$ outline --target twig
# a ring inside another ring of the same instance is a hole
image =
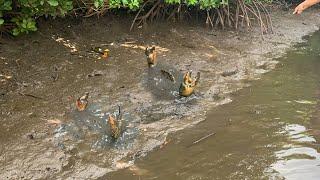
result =
[[[37,99],[46,100],[44,98],[36,96],[31,94],[27,94],[20,92],[18,92],[20,95],[25,96],[31,97]]]
[[[212,20],[210,16],[210,14],[208,10],[207,11],[207,22],[209,22],[211,26],[211,28],[214,28]]]
[[[188,148],[206,139],[216,134],[217,133],[213,132],[195,141],[191,144],[188,146]]]
[[[146,24],[147,19],[153,12],[156,7],[159,6],[160,2],[161,4],[161,0],[158,0],[146,14],[142,16],[137,18],[137,19],[141,20],[136,24],[140,25],[142,23]]]
[[[264,12],[267,20],[267,24],[271,31],[272,34],[273,32],[273,27],[271,17],[268,10],[266,8],[261,2],[257,1],[258,5],[260,5],[260,6]]]
[[[96,11],[94,12],[93,12],[89,14],[82,16],[86,18],[91,17],[100,13],[100,11]]]
[[[224,21],[221,14],[219,9],[217,9],[217,11],[220,21],[222,28],[223,30],[224,28]]]
[[[235,21],[235,29],[238,29],[238,25],[239,15],[239,3],[236,3],[236,8]]]
[[[130,30],[131,31],[138,17],[146,4],[150,2],[150,0],[149,0],[145,2],[141,7],[135,17],[131,25]]]
[[[179,8],[180,7],[175,7],[172,11],[172,12],[167,19],[168,20],[170,20],[173,16],[174,18],[174,15],[178,12]]]

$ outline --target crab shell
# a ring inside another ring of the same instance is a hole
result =
[[[76,100],[76,107],[78,111],[84,111],[86,108],[88,104],[88,99],[87,101],[89,94],[87,91],[84,96],[81,97]]]
[[[156,55],[155,47],[154,46],[152,47],[147,47],[145,51],[145,53],[147,57],[148,66],[150,67],[154,67],[152,66],[156,65],[157,62]]]
[[[188,71],[189,72],[186,72],[183,78],[183,81],[180,86],[179,93],[182,96],[187,97],[191,95],[192,94],[193,94],[195,88],[199,81],[200,77],[200,73],[198,72],[196,77],[194,78],[191,77],[192,72]]]
[[[78,111],[84,111],[86,108],[88,103],[86,102],[88,101],[83,101],[79,99],[81,98],[77,99],[76,103],[76,107]]]
[[[118,123],[114,117],[112,117],[109,113],[108,123],[111,129],[112,135],[113,138],[117,139],[120,135],[120,128],[117,126],[119,126]]]
[[[187,97],[191,95],[192,93],[193,95],[194,90],[194,86],[192,87],[183,83],[182,83],[179,90],[179,94],[182,96]]]

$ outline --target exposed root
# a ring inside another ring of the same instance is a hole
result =
[[[207,26],[214,28],[219,26],[223,29],[227,28],[225,27],[238,29],[240,27],[244,27],[251,28],[253,23],[256,22],[259,24],[260,28],[262,34],[269,32],[273,32],[273,28],[269,12],[262,3],[258,0],[252,0],[250,4],[247,3],[243,0],[235,0],[229,2],[229,5],[225,5],[215,9],[207,10],[205,14],[206,18],[205,22]],[[132,30],[135,25],[139,26],[142,25],[147,24],[148,21],[151,22],[157,19],[173,20],[177,19],[182,20],[185,16],[183,15],[188,15],[187,17],[192,18],[190,13],[194,13],[198,20],[198,15],[201,14],[201,10],[197,9],[196,12],[190,12],[186,6],[182,4],[176,5],[169,5],[164,3],[163,0],[148,0],[142,5],[140,9],[137,13],[131,25],[130,30]],[[145,9],[148,9],[145,14],[141,15]]]
[[[149,0],[145,2],[141,7],[135,17],[131,25],[130,30],[131,31],[134,26],[135,23],[138,17],[143,9],[146,5],[147,4],[152,1],[150,0]]]
[[[261,2],[257,0],[253,0],[251,4],[247,4],[242,0],[235,0],[232,5],[227,6],[223,6],[213,10],[207,12],[207,17],[206,24],[210,24],[212,28],[219,26],[223,29],[227,26],[229,27],[233,27],[238,30],[239,26],[248,28],[252,27],[253,21],[257,21],[260,26],[261,33],[263,34],[269,32],[273,32],[273,28],[271,19],[270,15],[268,11]]]
[[[159,8],[161,8],[161,0],[157,0],[154,4],[145,15],[141,16],[139,16],[142,11],[147,4],[153,1],[149,0],[143,4],[138,12],[135,17],[130,28],[131,31],[132,29],[135,24],[138,25],[145,24],[147,23],[147,19],[151,19],[149,20],[152,21],[154,20],[154,17],[158,16],[158,14],[160,10]]]

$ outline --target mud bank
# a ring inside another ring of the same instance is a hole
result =
[[[1,40],[0,68],[1,72],[0,107],[1,111],[0,138],[0,175],[9,179],[26,178],[98,178],[109,172],[132,165],[136,159],[146,155],[151,150],[165,144],[167,135],[200,122],[205,118],[207,109],[232,101],[230,94],[249,85],[251,80],[259,79],[261,75],[273,69],[277,63],[274,59],[281,56],[296,43],[303,41],[303,37],[319,29],[320,21],[318,12],[310,10],[301,16],[294,16],[289,12],[276,11],[272,13],[273,19],[274,33],[262,36],[258,30],[246,31],[212,31],[198,26],[182,24],[178,25],[158,24],[145,30],[139,28],[133,32],[128,32],[130,21],[106,18],[95,20],[58,20],[54,22],[41,24],[39,32],[16,40]],[[158,70],[163,69],[174,72],[178,82],[185,70],[201,71],[201,83],[192,97],[180,98],[177,94],[179,83],[168,82],[156,72],[148,70],[143,50],[146,45],[157,45],[159,63]],[[106,114],[115,112],[119,104],[124,108],[126,128],[123,134],[116,142],[111,141],[106,123]],[[90,92],[90,106],[84,113],[75,112],[74,103],[76,99],[86,91]],[[96,46],[110,49],[110,56],[107,60],[99,59],[89,51]],[[62,125],[48,124],[48,120],[62,120]]]

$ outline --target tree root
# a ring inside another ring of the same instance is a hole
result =
[[[161,0],[157,0],[156,2],[149,10],[145,15],[141,16],[139,16],[143,9],[148,3],[152,2],[153,1],[149,0],[143,4],[138,12],[135,17],[130,28],[131,31],[135,24],[139,26],[140,25],[143,23],[144,24],[146,24],[148,18],[150,18],[150,21],[153,21],[154,17],[160,12]]]
[[[243,27],[248,27],[248,28],[252,27],[253,21],[257,21],[259,25],[262,34],[269,32],[273,32],[273,28],[271,18],[269,12],[261,2],[257,0],[252,0],[252,4],[245,4],[243,0],[237,0],[230,6],[225,6],[215,9],[211,10],[207,13],[207,17],[206,24],[209,21],[212,28],[216,27],[220,25],[223,30],[226,26],[231,27],[238,29],[240,24]]]
[[[238,29],[240,27],[244,27],[251,28],[253,23],[258,23],[262,34],[269,32],[273,32],[273,28],[271,18],[269,13],[265,6],[258,0],[252,0],[252,3],[248,4],[243,0],[233,0],[229,5],[225,5],[218,8],[214,9],[207,10],[205,15],[206,17],[205,23],[212,28],[220,27],[223,29],[227,28],[225,27]],[[130,30],[132,30],[135,25],[138,26],[142,25],[147,24],[148,21],[151,22],[157,19],[164,19],[168,20],[177,19],[181,20],[185,17],[191,18],[192,16],[186,5],[181,4],[177,5],[169,5],[164,3],[163,0],[147,0],[141,7],[137,13],[131,25]],[[196,17],[200,14],[201,10],[197,9],[198,12],[194,12]],[[145,14],[141,15],[145,8],[147,10]],[[188,16],[183,16],[186,14]]]

